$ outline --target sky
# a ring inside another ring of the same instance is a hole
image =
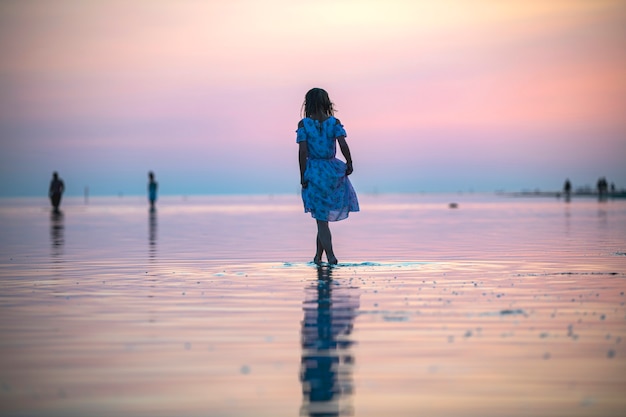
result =
[[[314,86],[327,89],[347,132],[355,169],[351,179],[358,193],[560,190],[567,177],[575,188],[594,184],[602,175],[619,188],[626,188],[626,0],[438,0],[336,0],[120,1],[0,1],[0,196],[45,196],[53,170],[66,182],[66,195],[83,195],[86,186],[91,195],[145,195],[149,171],[154,170],[161,195],[298,193],[299,179],[295,133],[305,92]]]

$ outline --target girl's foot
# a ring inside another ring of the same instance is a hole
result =
[[[321,257],[316,257],[318,256],[314,257],[313,262],[315,264],[318,266],[320,266],[322,262],[321,259]]]
[[[331,265],[337,265],[338,263],[338,261],[336,257],[333,257],[328,259],[328,263]]]

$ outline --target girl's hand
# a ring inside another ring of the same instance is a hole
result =
[[[302,180],[301,183],[302,188],[304,189],[308,187],[308,181],[304,180]]]
[[[347,176],[353,173],[353,167],[351,163],[349,164],[347,164],[346,172],[346,176]]]

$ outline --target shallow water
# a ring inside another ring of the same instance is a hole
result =
[[[156,212],[150,213],[144,197],[64,199],[61,214],[51,213],[44,199],[0,199],[0,412],[8,416],[311,416],[316,415],[393,416],[612,416],[626,415],[626,297],[626,201],[530,199],[467,195],[361,196],[361,212],[331,226],[339,267],[318,268],[308,262],[314,253],[315,222],[303,212],[298,196],[161,198]]]

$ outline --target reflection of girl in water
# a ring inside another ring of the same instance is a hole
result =
[[[359,303],[358,296],[354,294],[355,289],[347,286],[334,287],[331,280],[332,268],[318,268],[319,280],[305,290],[305,300],[303,304],[304,316],[302,324],[302,342],[301,378],[303,393],[303,406],[300,415],[319,416],[352,415],[352,406],[343,402],[352,395],[352,366],[354,361],[350,348],[354,342],[350,338]]]

